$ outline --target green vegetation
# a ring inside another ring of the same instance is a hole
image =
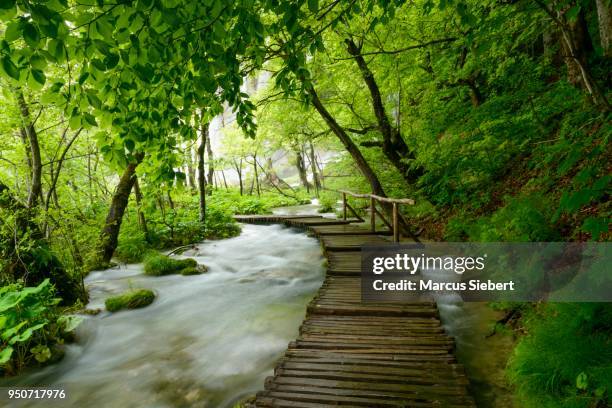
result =
[[[125,309],[133,309],[145,307],[153,303],[156,294],[152,291],[147,289],[137,289],[135,290],[131,290],[120,295],[110,297],[106,299],[105,304],[106,309],[110,312],[116,312]]]
[[[560,407],[606,406],[609,391],[612,387],[612,349],[610,345],[612,334],[612,313],[609,307],[603,304],[553,304],[539,307],[529,312],[523,320],[528,333],[518,345],[510,362],[509,369],[511,378],[516,385],[525,407]]]
[[[58,346],[71,338],[70,334],[80,322],[80,318],[62,314],[58,306],[61,299],[57,298],[53,287],[48,279],[35,287],[24,287],[19,283],[3,286],[0,290],[0,373],[7,374],[15,374],[28,365],[37,364],[46,364],[57,361],[64,354]]]
[[[162,254],[153,254],[146,257],[144,263],[144,268],[145,274],[152,276],[161,276],[180,273],[185,269],[189,269],[196,268],[198,265],[194,259],[174,259]]]

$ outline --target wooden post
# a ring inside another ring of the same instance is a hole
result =
[[[371,228],[371,232],[376,232],[376,224],[375,226],[376,221],[376,217],[375,200],[373,197],[370,197],[370,218]]]
[[[343,219],[346,220],[347,220],[347,198],[346,193],[343,193]]]
[[[393,220],[392,219],[393,225],[393,241],[397,243],[398,243],[400,239],[399,226],[399,221],[398,208],[397,203],[393,202],[393,210],[392,214]]]

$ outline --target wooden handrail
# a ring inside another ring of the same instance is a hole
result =
[[[415,200],[406,198],[402,199],[382,197],[374,194],[360,194],[345,190],[338,190],[338,192],[342,194],[343,210],[343,219],[347,220],[347,211],[348,209],[362,221],[361,217],[359,217],[354,209],[348,204],[347,195],[356,198],[369,199],[370,203],[370,227],[372,232],[376,232],[376,214],[378,214],[386,225],[392,230],[393,238],[394,243],[400,242],[400,226],[399,228],[400,217],[403,219],[398,209],[400,204],[415,205]],[[376,201],[383,203],[392,204],[392,221],[391,225],[378,210],[375,205]]]
[[[357,198],[373,198],[378,201],[383,202],[394,204],[393,203],[401,204],[414,205],[415,201],[412,199],[407,199],[409,198],[402,199],[383,197],[373,194],[360,194],[345,190],[338,190],[338,192]]]

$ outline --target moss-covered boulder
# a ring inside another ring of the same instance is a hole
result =
[[[207,267],[204,265],[198,265],[195,267],[189,267],[185,268],[180,271],[180,274],[184,276],[197,275],[204,273],[208,271]]]
[[[188,268],[198,268],[197,262],[193,259],[174,259],[162,254],[154,254],[147,257],[144,262],[144,270],[146,275],[153,276],[160,276],[183,273],[181,272]]]
[[[109,297],[105,302],[106,309],[111,312],[115,312],[124,309],[133,309],[145,307],[151,304],[155,298],[155,294],[153,291],[146,289],[138,289],[136,290],[131,290],[122,294],[117,296]]]

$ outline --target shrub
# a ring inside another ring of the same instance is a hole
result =
[[[11,284],[0,288],[0,366],[5,373],[16,374],[24,367],[36,363],[47,363],[61,358],[62,352],[57,346],[63,343],[80,322],[80,318],[72,316],[62,316],[57,306],[60,301],[55,295],[55,289],[48,279],[35,287],[25,287],[20,283]]]
[[[144,232],[140,231],[137,227],[137,225],[129,225],[129,224],[122,227],[119,237],[119,242],[114,255],[121,261],[127,263],[134,263],[141,262],[150,245]]]
[[[319,213],[334,212],[336,209],[339,197],[338,193],[327,191],[321,191],[319,199]]]
[[[515,349],[509,365],[509,376],[518,388],[519,394],[525,407],[552,407],[556,408],[608,406],[610,394],[612,390],[612,307],[608,304],[578,304],[566,303],[543,305],[539,312],[526,319],[527,335],[523,337]]]
[[[174,259],[164,255],[155,253],[146,257],[144,264],[144,270],[146,275],[153,276],[163,276],[165,275],[182,273],[183,270],[187,268],[197,268],[198,266],[197,262],[193,259]]]
[[[120,295],[107,298],[105,302],[106,309],[110,312],[115,312],[124,309],[133,309],[145,307],[151,304],[155,300],[155,295],[153,291],[146,289],[139,289],[135,290],[131,290]]]

